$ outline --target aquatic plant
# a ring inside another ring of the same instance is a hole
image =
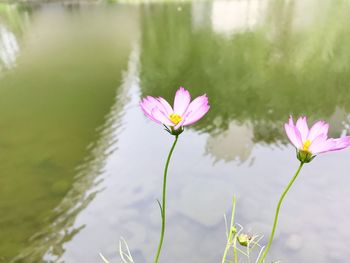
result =
[[[119,242],[119,253],[123,263],[135,263],[132,257],[128,246],[127,243],[124,238],[120,238],[122,239]],[[100,253],[99,254],[104,263],[111,263],[102,255],[104,254]]]
[[[174,107],[171,107],[169,103],[164,99],[165,98],[148,96],[140,102],[140,106],[146,116],[153,121],[164,125],[166,131],[175,136],[175,139],[172,145],[166,161],[163,180],[162,202],[158,202],[160,208],[162,221],[161,234],[156,257],[154,263],[158,262],[164,238],[166,215],[166,185],[168,168],[170,160],[178,139],[178,136],[184,131],[184,127],[195,123],[203,117],[208,111],[210,107],[208,103],[208,97],[204,95],[198,97],[191,102],[191,97],[189,92],[181,86],[176,92],[174,100]]]
[[[244,228],[239,224],[235,222],[236,197],[233,197],[233,204],[230,224],[228,227],[226,216],[224,216],[226,228],[226,233],[227,241],[221,262],[222,263],[229,262],[238,263],[239,258],[239,254],[246,258],[248,262],[251,262],[251,256],[253,249],[258,248],[260,249],[257,257],[256,262],[257,262],[264,248],[264,247],[259,244],[260,241],[263,237],[260,235],[249,235],[244,232]],[[233,261],[228,261],[227,259],[230,248],[232,248],[233,257]]]
[[[329,124],[323,121],[317,121],[309,130],[306,117],[300,117],[295,125],[292,116],[289,117],[289,122],[285,124],[285,130],[288,137],[291,142],[295,147],[297,152],[297,157],[300,162],[300,164],[295,174],[283,192],[278,202],[276,210],[272,229],[266,249],[265,249],[259,262],[263,263],[271,245],[273,240],[278,218],[280,207],[285,196],[300,172],[304,164],[310,162],[319,154],[331,151],[340,150],[350,146],[350,136],[346,136],[336,139],[332,138],[328,138],[328,134]]]

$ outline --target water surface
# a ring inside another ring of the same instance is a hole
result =
[[[99,262],[98,252],[118,263],[117,245],[121,235],[127,240],[136,262],[151,262],[157,246],[160,224],[159,210],[156,203],[161,194],[162,171],[166,155],[173,139],[161,127],[147,120],[138,108],[139,99],[144,95],[162,96],[170,100],[179,85],[185,86],[195,96],[207,93],[212,106],[209,115],[181,135],[169,172],[167,233],[162,257],[164,262],[219,262],[225,243],[224,213],[229,214],[233,193],[238,197],[237,220],[250,233],[269,234],[277,199],[298,165],[293,147],[289,145],[282,126],[290,115],[307,114],[311,120],[324,119],[331,123],[331,136],[339,136],[349,131],[350,111],[350,31],[349,19],[350,5],[347,1],[265,1],[251,0],[132,5],[128,4],[42,4],[30,5],[0,4],[0,184],[0,262]],[[283,205],[275,242],[269,258],[286,262],[346,262],[350,255],[346,242],[350,236],[348,228],[348,200],[350,179],[346,171],[350,150],[346,150],[318,157],[305,168]]]

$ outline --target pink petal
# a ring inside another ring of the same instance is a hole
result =
[[[190,103],[191,98],[190,94],[187,90],[182,87],[180,87],[177,91],[175,96],[174,103],[174,112],[179,115],[182,116],[183,116],[188,107]]]
[[[196,98],[196,99],[191,102],[185,114],[185,120],[182,125],[185,126],[190,125],[196,122],[200,119],[208,112],[210,107],[208,103],[208,99],[206,95],[203,95]]]
[[[168,109],[166,107],[160,100],[161,97],[156,98],[151,96],[147,96],[146,98],[149,102],[149,103],[153,105],[153,106],[152,110],[155,107],[159,109],[159,110],[163,112],[167,115]],[[165,101],[164,98],[163,100]]]
[[[162,97],[158,97],[157,100],[161,103],[164,108],[166,113],[168,116],[172,114],[173,114],[174,111],[173,110],[169,103],[163,98]]]
[[[315,123],[310,130],[308,135],[307,138],[308,140],[312,141],[320,135],[323,134],[327,135],[328,134],[329,124],[323,121],[319,121]]]
[[[296,127],[300,133],[301,134],[301,138],[303,142],[307,140],[307,137],[309,133],[309,129],[307,123],[307,121],[306,117],[301,117],[297,120],[296,125]]]
[[[204,104],[208,105],[208,98],[205,93],[204,95],[200,96],[196,98],[192,101],[187,109],[186,113],[188,112],[192,112],[197,110],[199,108]]]
[[[330,151],[335,147],[336,143],[335,141],[334,143],[334,139],[326,139],[328,138],[324,135],[319,135],[312,143],[309,148],[309,151],[314,154],[316,155],[317,154],[324,153]]]
[[[297,148],[300,148],[302,144],[301,143],[299,139],[297,138],[294,127],[291,127],[287,124],[284,125],[284,126],[287,136],[292,144]]]
[[[151,96],[147,96],[140,102],[140,106],[145,115],[152,120],[158,123],[169,123],[169,121],[168,116],[172,113],[173,113],[171,106],[164,99],[160,97],[159,98],[155,98]],[[172,121],[170,125],[173,125]]]
[[[156,122],[159,122],[153,118],[152,113],[151,114],[153,107],[154,109],[154,105],[152,104],[145,98],[146,99],[144,99],[140,102],[140,106],[145,115],[152,120]]]
[[[284,127],[287,135],[292,144],[297,148],[301,148],[302,145],[301,136],[298,130],[295,128],[292,116],[290,116],[289,121],[289,123],[286,123]]]
[[[195,112],[191,113],[186,119],[186,120],[183,124],[183,126],[186,126],[191,125],[195,123],[201,119],[209,110],[210,109],[210,105],[203,105],[202,107]]]
[[[168,117],[165,112],[160,110],[159,108],[155,107],[152,111],[151,115],[155,120],[156,122],[164,124],[169,126],[173,126],[175,124],[171,122],[172,121],[168,119]]]
[[[331,150],[331,151],[340,150],[346,148],[350,146],[350,136],[344,136],[346,137],[336,138],[338,139],[333,139],[335,143],[335,145]]]
[[[150,114],[152,109],[155,107],[153,103],[152,105],[151,101],[150,103],[147,98],[143,98],[141,102],[140,101],[140,106],[143,111],[149,114]]]

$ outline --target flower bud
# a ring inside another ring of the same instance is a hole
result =
[[[249,236],[246,234],[241,234],[237,236],[237,241],[238,241],[240,245],[245,246],[245,247],[248,246],[249,241],[251,240],[251,236]]]
[[[237,228],[234,226],[232,226],[231,228],[231,232],[234,236],[237,232]]]

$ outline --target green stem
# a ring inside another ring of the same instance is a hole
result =
[[[233,200],[233,204],[231,218],[229,231],[227,243],[226,245],[222,259],[222,263],[226,262],[227,254],[231,246],[232,241],[235,237],[236,239],[236,231],[234,228],[234,219],[236,203],[236,198],[234,195]]]
[[[291,180],[282,194],[279,200],[276,210],[273,226],[270,236],[269,241],[259,262],[259,263],[263,263],[266,256],[271,245],[273,240],[276,227],[278,219],[279,212],[281,204],[284,198],[288,191],[289,190],[296,179],[300,171],[304,164],[304,162],[301,162],[295,174]]]
[[[227,256],[228,250],[229,252],[230,245],[230,241],[228,240],[226,245],[222,260],[222,263],[225,263]],[[229,240],[231,238],[231,234],[230,233]]]
[[[235,235],[234,238],[233,251],[234,259],[234,263],[238,263],[238,257],[236,244],[237,242],[237,235]]]
[[[178,139],[178,135],[176,135],[172,146],[168,155],[165,167],[163,181],[163,182],[162,203],[160,208],[161,210],[162,223],[160,240],[159,243],[157,252],[156,257],[154,262],[157,263],[159,259],[160,254],[162,247],[164,237],[165,227],[165,223],[166,195],[166,189],[167,173],[170,160],[171,157]]]

